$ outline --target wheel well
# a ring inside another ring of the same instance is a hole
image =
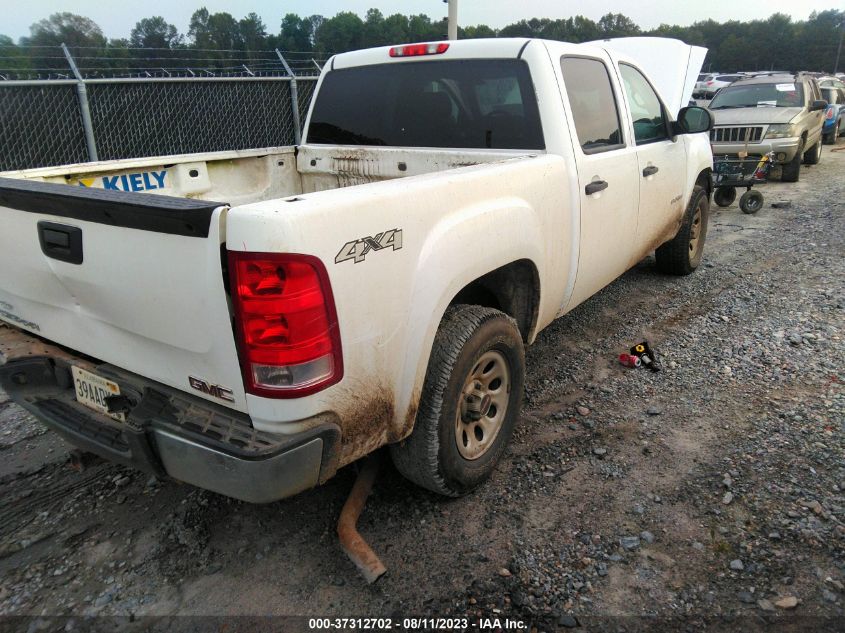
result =
[[[526,260],[518,260],[488,273],[471,282],[459,291],[449,305],[464,304],[479,305],[500,310],[516,320],[523,339],[528,342],[537,322],[540,296],[539,274],[533,262]]]
[[[701,186],[705,189],[709,200],[713,191],[711,172],[712,174],[711,169],[707,168],[702,170],[698,176],[696,181],[696,185]]]

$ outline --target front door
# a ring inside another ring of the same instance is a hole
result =
[[[640,200],[636,238],[636,248],[629,266],[634,265],[658,246],[673,237],[682,219],[685,208],[684,190],[686,181],[686,148],[681,136],[672,139],[666,109],[650,83],[638,69],[626,63],[620,63],[619,67],[624,91],[633,124],[633,138],[636,146],[640,184]]]

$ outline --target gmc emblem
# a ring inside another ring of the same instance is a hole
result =
[[[209,384],[207,381],[193,376],[189,376],[189,383],[192,388],[214,398],[230,402],[235,402],[232,390],[218,385]]]

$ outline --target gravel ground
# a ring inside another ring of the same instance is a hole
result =
[[[589,630],[702,629],[716,624],[731,630],[763,630],[777,624],[813,630],[843,630],[845,590],[845,405],[842,328],[845,305],[845,153],[825,149],[821,164],[804,170],[799,184],[773,183],[762,187],[767,205],[756,216],[744,216],[735,205],[711,214],[705,262],[696,274],[679,280],[657,274],[650,259],[544,331],[528,353],[527,397],[512,447],[492,480],[470,497],[447,501],[413,487],[386,464],[359,526],[390,571],[375,586],[366,586],[342,554],[334,535],[334,523],[356,473],[353,465],[323,487],[276,504],[253,506],[102,462],[77,473],[66,466],[68,447],[0,395],[0,615],[189,615],[454,616],[515,618],[542,632],[581,626]],[[622,368],[617,354],[645,338],[656,350],[664,371]]]

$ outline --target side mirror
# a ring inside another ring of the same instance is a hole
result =
[[[677,119],[673,124],[673,133],[676,135],[709,132],[712,128],[714,123],[712,113],[708,110],[698,106],[690,106],[682,108],[679,112]]]
[[[811,104],[809,110],[811,112],[823,110],[827,108],[828,103],[824,100],[815,100]]]

